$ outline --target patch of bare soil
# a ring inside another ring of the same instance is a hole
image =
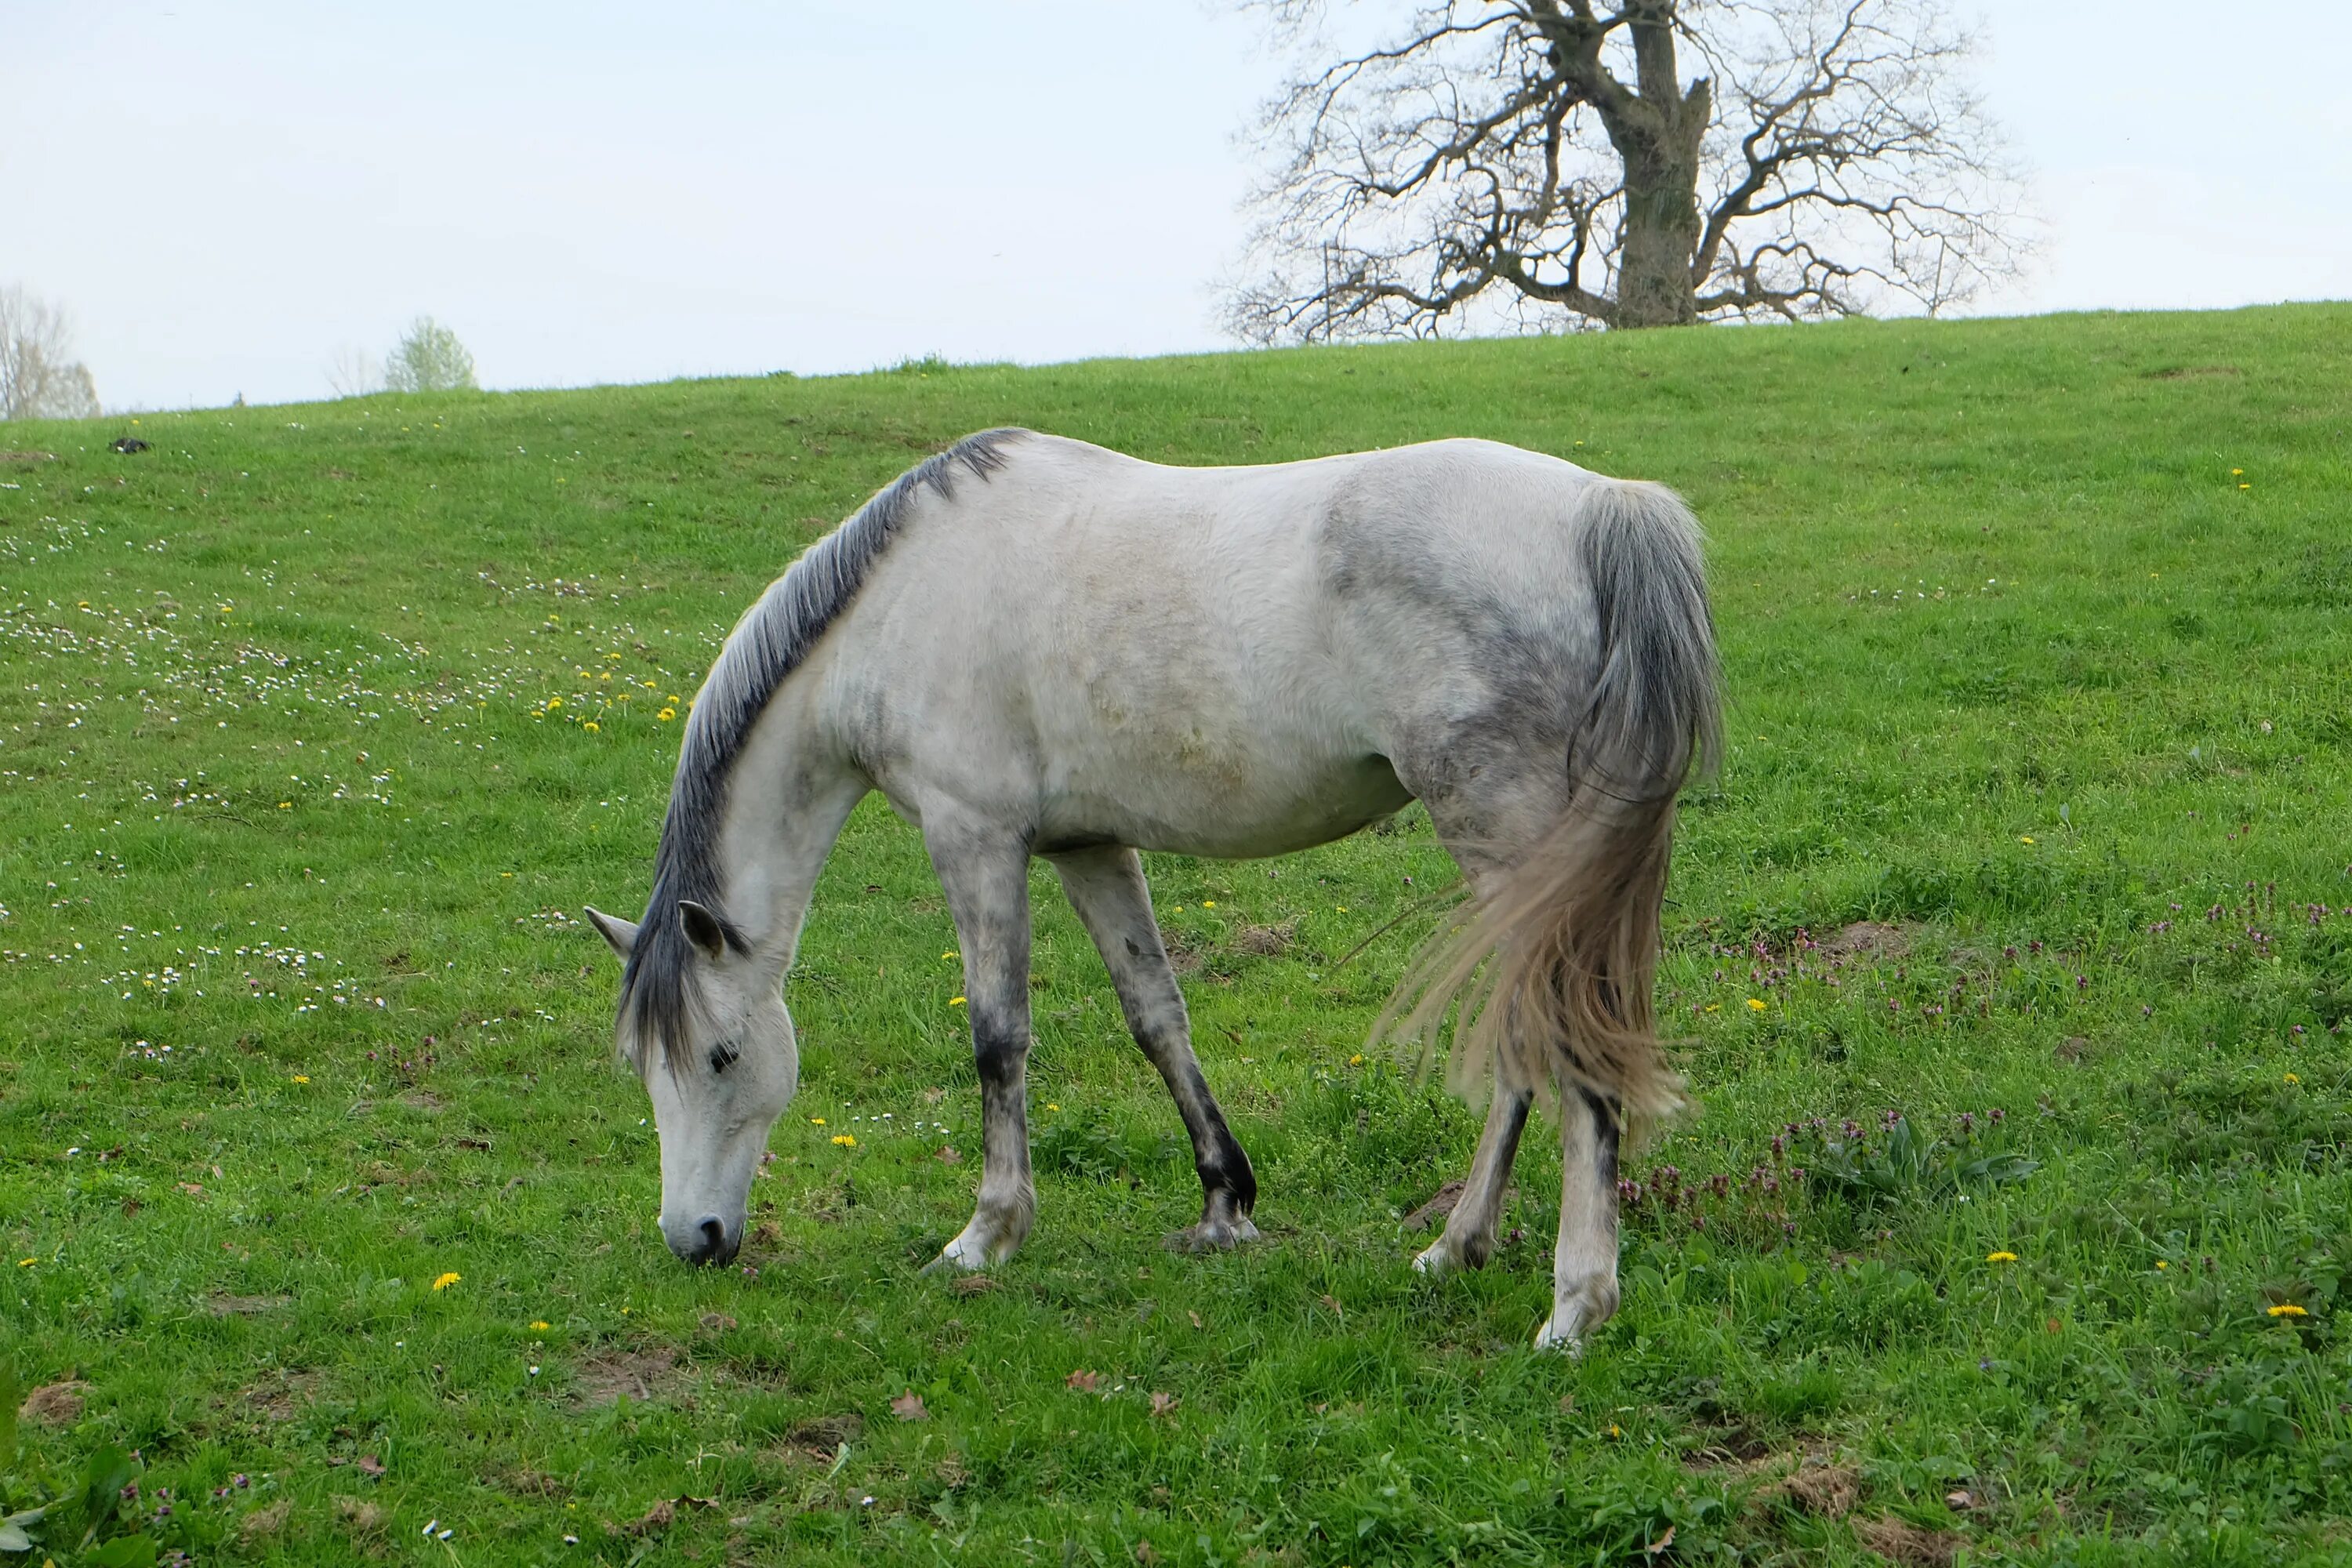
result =
[[[356,1538],[369,1537],[382,1532],[386,1521],[386,1512],[379,1503],[348,1495],[340,1495],[335,1500],[336,1511],[348,1531]]]
[[[0,450],[0,463],[30,465],[40,462],[55,460],[55,455],[47,452],[32,450]]]
[[[2207,365],[2203,366],[2176,366],[2144,373],[2144,378],[2172,381],[2212,377],[2236,377],[2242,374],[2239,367],[2228,365]]]
[[[1929,1530],[1890,1516],[1854,1521],[1853,1527],[1856,1537],[1864,1547],[1902,1568],[1949,1568],[1966,1539],[1954,1532]]]
[[[1860,1473],[1851,1466],[1828,1462],[1814,1456],[1805,1456],[1792,1473],[1759,1489],[1751,1500],[1757,1503],[1784,1502],[1812,1517],[1829,1520],[1842,1519],[1850,1513],[1860,1494]]]
[[[1278,924],[1244,926],[1233,937],[1233,945],[1239,951],[1257,956],[1278,957],[1287,952],[1295,939],[1296,921],[1286,921]]]
[[[1408,1228],[1423,1228],[1446,1219],[1457,1205],[1466,1187],[1465,1180],[1456,1178],[1446,1182],[1428,1199],[1406,1215],[1402,1223]]]
[[[79,1380],[68,1380],[32,1389],[20,1405],[18,1414],[21,1419],[49,1424],[60,1424],[76,1420],[83,1410],[89,1384]]]
[[[861,1436],[866,1423],[862,1415],[854,1412],[821,1416],[799,1423],[785,1436],[785,1447],[815,1458],[831,1461],[842,1447]]]
[[[403,1094],[400,1099],[403,1103],[415,1110],[428,1113],[436,1113],[446,1109],[447,1102],[444,1098],[431,1089],[419,1088]]]
[[[1910,945],[1909,934],[1903,927],[1889,923],[1866,921],[1853,922],[1820,943],[1822,953],[1835,957],[1856,955],[1900,956],[1908,952]]]
[[[646,1403],[673,1389],[684,1379],[677,1351],[665,1347],[637,1350],[614,1350],[601,1352],[582,1363],[575,1373],[576,1396],[590,1405],[600,1406],[613,1404],[625,1395]]]
[[[280,1373],[276,1384],[257,1386],[247,1391],[247,1397],[258,1413],[276,1422],[292,1421],[312,1400],[317,1373],[305,1372]]]
[[[276,1502],[246,1514],[239,1523],[238,1532],[241,1539],[247,1543],[264,1541],[278,1534],[288,1521],[293,1508],[292,1499],[281,1499]]]
[[[208,1299],[207,1308],[211,1315],[217,1318],[262,1314],[289,1305],[291,1298],[284,1295],[240,1295],[217,1291]]]

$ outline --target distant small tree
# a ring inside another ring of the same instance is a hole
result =
[[[62,310],[15,286],[0,289],[0,419],[89,417],[100,412],[92,377],[86,366],[71,358],[70,327]]]
[[[395,392],[426,392],[478,389],[473,358],[453,331],[428,316],[419,317],[389,354],[383,374],[384,388]]]
[[[383,368],[373,354],[354,345],[346,345],[335,351],[329,363],[326,373],[331,388],[338,398],[361,396],[383,389],[384,383]]]

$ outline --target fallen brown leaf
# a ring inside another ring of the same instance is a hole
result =
[[[1181,1404],[1181,1397],[1160,1391],[1153,1391],[1150,1396],[1150,1413],[1156,1416],[1171,1415]]]
[[[712,1332],[721,1332],[734,1330],[739,1326],[737,1319],[730,1315],[716,1312],[703,1314],[699,1321],[702,1330]]]
[[[1335,1297],[1329,1294],[1325,1294],[1319,1297],[1319,1303],[1331,1311],[1343,1322],[1345,1316],[1344,1310]]]
[[[1070,1372],[1066,1380],[1066,1386],[1073,1390],[1090,1393],[1095,1392],[1099,1386],[1101,1378],[1099,1373],[1089,1370],[1080,1369]]]
[[[1197,1331],[1204,1328],[1204,1323],[1197,1310],[1188,1310],[1187,1315],[1192,1324]]]
[[[372,1478],[379,1478],[386,1473],[386,1467],[376,1456],[370,1454],[361,1455],[356,1463],[356,1468],[363,1474]]]
[[[951,1146],[942,1146],[934,1157],[940,1163],[950,1165],[961,1163],[962,1157],[959,1152]]]
[[[1660,1538],[1646,1544],[1643,1551],[1648,1554],[1654,1556],[1661,1554],[1670,1549],[1674,1542],[1677,1527],[1670,1522]]]
[[[922,1396],[909,1390],[890,1401],[890,1409],[899,1420],[907,1422],[921,1421],[929,1418],[929,1413]]]

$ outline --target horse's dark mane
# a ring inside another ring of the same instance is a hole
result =
[[[719,913],[725,940],[738,952],[749,951],[744,934],[725,916],[718,849],[728,778],[757,721],[780,686],[849,605],[924,487],[950,500],[959,468],[982,480],[1003,464],[1003,447],[1028,433],[1015,428],[973,434],[901,475],[842,525],[806,551],[745,614],[728,639],[690,712],[657,851],[652,895],[625,971],[620,1003],[621,1039],[642,1072],[655,1049],[676,1066],[670,1046],[682,1039],[691,996],[691,948],[678,920],[678,901],[692,900]]]

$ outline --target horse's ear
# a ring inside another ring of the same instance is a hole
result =
[[[691,900],[681,900],[677,909],[681,929],[691,943],[714,963],[722,958],[726,950],[725,928],[719,916],[704,906]]]
[[[584,910],[586,917],[625,964],[630,957],[639,929],[635,922],[604,913],[589,906]]]

